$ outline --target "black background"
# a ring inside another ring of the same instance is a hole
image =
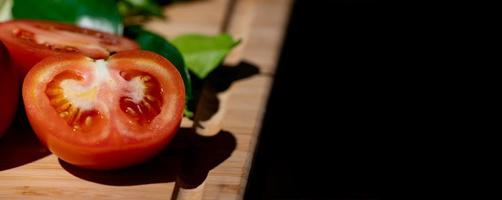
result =
[[[420,176],[416,173],[406,172],[407,158],[411,156],[411,152],[407,152],[413,144],[409,140],[418,128],[408,113],[415,109],[420,109],[409,100],[409,73],[414,70],[402,69],[414,65],[414,60],[401,63],[406,54],[405,49],[399,49],[400,44],[407,42],[400,37],[403,23],[392,9],[375,1],[317,1],[297,0],[295,2],[272,91],[268,104],[261,134],[246,193],[246,199],[382,199],[388,194],[402,192],[407,189],[411,173]],[[407,198],[414,194],[408,193]]]

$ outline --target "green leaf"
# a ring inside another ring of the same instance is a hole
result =
[[[155,52],[163,56],[173,63],[180,73],[183,79],[185,86],[186,99],[188,100],[192,99],[192,89],[190,77],[184,61],[182,56],[178,49],[161,36],[143,29],[142,27],[136,25],[134,26],[127,26],[125,32],[126,36],[133,38],[141,47],[143,49]]]
[[[184,116],[189,117],[187,118],[192,118],[194,114],[193,112],[188,109],[188,107],[185,107],[184,112],[183,111]]]
[[[123,30],[122,18],[117,7],[116,0],[14,0],[12,11],[13,18],[18,19],[36,19],[57,21],[59,22],[75,24],[83,27],[95,29],[107,32],[115,33],[121,35]]]
[[[139,15],[148,17],[149,16],[154,16],[162,18],[165,18],[164,14],[163,16],[163,11],[161,7],[151,0],[118,0],[119,9],[120,13],[124,16],[135,16]]]
[[[188,69],[201,79],[203,79],[211,72],[218,67],[230,50],[241,42],[234,40],[229,34],[222,34],[214,36],[210,36],[195,34],[188,34],[175,37],[172,42],[180,51],[186,62]]]

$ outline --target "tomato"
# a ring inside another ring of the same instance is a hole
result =
[[[44,58],[50,56],[63,53],[73,53],[78,52],[95,59],[102,59],[106,58],[112,53],[126,50],[139,49],[138,44],[128,39],[107,33],[66,24],[44,21],[20,20],[16,20],[0,23],[0,38],[5,44],[11,57],[13,64],[22,77],[37,63]]]
[[[154,53],[140,50],[134,50],[116,53],[105,60],[95,60],[85,56],[67,54],[46,58],[34,66],[26,76],[23,86],[23,98],[27,115],[31,125],[38,137],[53,153],[66,162],[85,168],[96,169],[111,169],[133,165],[147,160],[163,149],[166,144],[170,141],[180,125],[184,106],[184,88],[183,81],[179,73],[171,63],[163,57]]]
[[[0,41],[0,95],[3,95],[0,99],[0,137],[1,137],[10,124],[12,120],[17,107],[18,97],[18,82],[16,78],[16,74],[10,66],[6,49]]]

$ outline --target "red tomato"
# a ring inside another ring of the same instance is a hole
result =
[[[62,53],[73,53],[78,52],[95,59],[107,58],[112,53],[126,50],[139,49],[139,47],[135,42],[122,37],[102,32],[70,25],[53,22],[43,21],[16,20],[0,23],[0,38],[5,44],[11,57],[13,64],[17,69],[22,77],[29,71],[29,69],[41,60],[46,57]]]
[[[18,82],[16,78],[16,74],[12,68],[10,67],[7,52],[4,46],[0,41],[0,93],[2,96],[0,99],[0,137],[1,137],[10,124],[12,120],[17,107],[18,97],[18,93],[19,89],[18,86]]]
[[[110,169],[124,167],[142,162],[150,158],[164,148],[174,135],[181,122],[184,105],[184,87],[182,78],[174,66],[162,56],[146,51],[135,50],[120,52],[111,56],[106,60],[96,60],[80,55],[65,54],[44,59],[32,68],[25,78],[23,86],[23,97],[28,118],[35,132],[43,143],[47,145],[48,149],[66,162],[86,168],[97,169]]]

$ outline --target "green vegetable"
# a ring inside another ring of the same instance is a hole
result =
[[[192,99],[192,89],[190,77],[183,58],[181,54],[175,46],[174,46],[161,36],[154,33],[148,31],[139,26],[135,25],[126,27],[125,34],[129,37],[134,39],[141,47],[143,49],[155,52],[163,56],[173,63],[176,67],[180,73],[183,79],[185,86],[186,98],[188,100]]]
[[[187,107],[186,105],[183,113],[184,115],[185,116],[189,118],[192,118],[193,116],[193,111],[190,111]]]
[[[234,47],[241,42],[237,41],[227,34],[222,34],[214,36],[209,36],[197,34],[185,34],[187,35],[182,35],[175,38],[171,41],[180,51],[184,58],[188,68],[192,72],[201,79],[204,79],[211,72],[219,66],[225,57],[233,47]]]
[[[162,18],[165,18],[164,14],[163,16],[163,11],[161,7],[151,0],[118,0],[117,4],[120,12],[124,17],[133,16],[141,16],[145,17],[154,16]]]
[[[91,28],[107,32],[115,33],[121,35],[123,30],[122,18],[120,14],[115,0],[14,0],[13,4],[12,13],[14,19],[34,19],[49,20],[74,24],[78,25],[82,27]]]

